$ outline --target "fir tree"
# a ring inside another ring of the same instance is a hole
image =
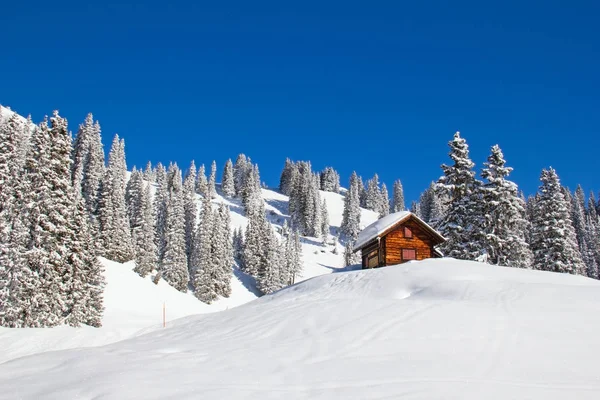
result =
[[[236,196],[242,197],[244,188],[246,185],[246,180],[250,175],[252,171],[252,165],[250,159],[243,154],[239,154],[237,158],[233,169],[234,179],[234,185]]]
[[[344,201],[344,207],[342,221],[340,228],[342,233],[353,240],[356,239],[360,231],[360,221],[361,215],[359,193],[360,188],[359,185],[359,179],[355,172],[353,172],[350,181],[350,185],[348,190],[346,193]]]
[[[373,178],[368,181],[367,184],[365,203],[365,208],[379,213],[381,210],[381,194],[379,186],[379,179],[376,173]]]
[[[326,245],[329,234],[330,229],[329,222],[329,218],[327,204],[325,199],[324,199],[321,206],[321,230],[323,238],[323,243]]]
[[[209,189],[208,188],[208,182],[206,177],[205,168],[204,164],[202,164],[199,169],[197,174],[196,189],[196,193],[197,193],[203,196],[208,196]]]
[[[231,159],[228,159],[226,163],[223,171],[221,187],[223,193],[225,197],[230,198],[235,196],[235,189],[233,171],[233,165]]]
[[[172,171],[172,185],[169,191],[169,195],[167,205],[165,232],[165,243],[164,250],[160,259],[160,267],[161,277],[171,285],[181,292],[186,292],[189,279],[186,250],[185,231],[185,215],[182,182],[181,172],[175,164],[170,170]]]
[[[125,262],[134,258],[134,252],[129,225],[125,200],[125,184],[126,168],[124,146],[124,142],[116,134],[109,155],[109,163],[102,181],[98,211],[98,217],[102,247],[102,255],[109,259],[119,262]]]
[[[200,300],[208,304],[217,299],[219,294],[214,283],[214,279],[219,267],[211,260],[213,228],[217,214],[213,212],[209,196],[205,196],[203,202],[201,219],[196,231],[195,242],[193,248],[193,255],[192,259],[193,267],[193,277],[194,295]]]
[[[153,201],[154,203],[153,207],[155,215],[155,242],[157,250],[157,254],[159,259],[161,258],[164,251],[165,243],[166,216],[167,214],[167,205],[169,193],[168,184],[167,173],[163,165],[159,163],[156,169],[156,190]]]
[[[141,223],[133,233],[133,237],[135,246],[135,261],[136,265],[134,269],[140,276],[145,277],[157,268],[158,264],[157,253],[157,248],[154,241],[155,237],[153,205],[152,202],[150,188],[150,182],[146,183],[143,191],[139,194],[142,198],[138,201],[141,206],[141,215],[142,219]]]
[[[389,194],[386,186],[383,182],[381,189],[381,195],[380,204],[379,217],[381,218],[389,214],[390,210],[389,201]]]
[[[540,179],[542,183],[539,190],[532,217],[532,233],[531,246],[534,256],[534,269],[558,272],[565,272],[575,274],[585,274],[585,270],[578,247],[569,211],[570,207],[565,198],[561,188],[559,179],[554,169],[550,168],[549,170],[543,170]]]
[[[214,269],[214,274],[213,276],[215,291],[219,296],[228,297],[231,295],[231,285],[233,258],[233,249],[230,236],[230,216],[228,207],[222,203],[214,215],[213,232],[211,238],[211,259]]]
[[[507,166],[499,146],[495,145],[492,149],[481,175],[488,182],[479,187],[481,194],[481,200],[486,208],[484,212],[485,217],[479,239],[483,242],[485,253],[488,257],[488,263],[499,265],[526,268],[531,266],[532,254],[526,241],[527,224],[525,204],[519,195],[517,185],[505,178],[512,172],[512,168]]]
[[[401,181],[399,179],[394,182],[393,191],[393,209],[392,207],[393,212],[397,212],[406,210],[404,197],[403,188]]]
[[[183,186],[184,219],[185,240],[186,248],[186,256],[188,263],[188,268],[191,274],[191,264],[190,262],[193,250],[194,234],[196,227],[197,209],[195,188],[196,180],[196,168],[193,160],[192,161],[184,179]]]
[[[100,185],[104,175],[104,152],[101,139],[101,131],[99,123],[93,121],[93,116],[90,112],[85,120],[84,124],[80,125],[78,133],[74,142],[72,157],[73,161],[72,168],[72,180],[76,195],[81,195],[84,199],[89,213],[95,213],[97,209]]]
[[[211,165],[211,170],[208,182],[208,194],[211,199],[216,197],[216,174],[217,168],[216,163],[214,160]]]
[[[143,173],[134,167],[131,173],[130,178],[126,186],[125,196],[127,213],[129,219],[129,223],[132,233],[143,223],[142,208],[141,206],[142,194],[144,187]]]
[[[293,171],[296,167],[292,161],[288,158],[287,158],[282,172],[280,178],[279,188],[282,194],[289,195],[293,187],[292,184],[292,179]]]
[[[440,196],[448,196],[450,200],[448,211],[439,224],[438,228],[447,240],[441,247],[442,251],[448,256],[460,259],[474,260],[480,257],[483,251],[483,246],[477,238],[481,228],[482,219],[481,199],[477,198],[477,186],[481,183],[475,180],[474,164],[469,157],[468,146],[465,139],[461,138],[459,132],[456,132],[452,141],[449,142],[450,151],[449,156],[454,161],[453,165],[441,165],[444,175],[439,178],[436,190]]]
[[[320,174],[320,190],[327,191],[337,193],[339,192],[340,184],[340,178],[338,173],[334,169],[330,167],[326,167]]]
[[[145,168],[143,175],[144,179],[145,180],[150,183],[155,183],[156,181],[156,172],[152,167],[152,165],[150,161],[148,161]]]

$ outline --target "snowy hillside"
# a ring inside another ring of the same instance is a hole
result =
[[[189,317],[172,322],[167,328],[103,347],[52,352],[16,359],[0,365],[0,398],[141,398],[150,399],[171,398],[238,399],[242,398],[379,399],[383,398],[448,399],[566,398],[595,399],[600,395],[597,364],[600,354],[596,335],[600,327],[600,282],[578,276],[490,266],[472,262],[444,259],[416,262],[375,270],[343,272],[318,277],[228,311]]]

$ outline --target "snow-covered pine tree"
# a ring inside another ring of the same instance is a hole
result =
[[[519,195],[518,186],[507,178],[513,169],[507,166],[500,147],[496,145],[491,148],[491,153],[484,165],[481,176],[488,181],[479,187],[483,203],[485,216],[479,238],[483,243],[488,263],[498,265],[525,268],[531,268],[532,255],[526,240],[526,235],[528,222],[526,217],[525,204]]]
[[[399,179],[394,182],[393,189],[393,205],[392,212],[397,212],[406,210],[405,202],[402,183]]]
[[[173,287],[182,292],[186,292],[189,279],[186,250],[185,233],[185,215],[182,182],[181,172],[175,163],[169,170],[168,175],[173,177],[166,208],[165,243],[164,250],[159,261],[159,267],[162,278]]]
[[[221,185],[222,191],[225,197],[230,198],[235,196],[235,189],[233,171],[233,164],[231,160],[232,159],[228,159],[225,165],[222,176],[222,181]]]
[[[353,252],[353,248],[354,242],[352,241],[347,241],[347,242],[344,248],[344,254],[343,252],[344,262],[344,266],[346,267],[360,263],[360,256],[356,254]]]
[[[337,193],[339,192],[340,184],[340,178],[338,173],[331,167],[327,167],[320,173],[320,189],[324,191],[332,192]]]
[[[322,216],[320,194],[319,190],[320,184],[318,175],[314,174],[312,183],[310,187],[310,197],[309,201],[313,201],[313,208],[312,206],[313,213],[310,217],[311,224],[310,229],[310,235],[314,237],[320,237],[322,234]]]
[[[297,279],[302,277],[303,268],[302,253],[302,249],[299,232],[296,230],[289,236],[292,240],[290,253],[290,258],[289,263],[288,274],[289,284],[294,284]]]
[[[9,327],[16,327],[31,326],[32,322],[28,316],[29,300],[37,285],[37,278],[28,267],[25,261],[25,256],[27,240],[27,231],[22,219],[24,210],[23,197],[25,190],[24,182],[22,178],[25,160],[19,150],[21,143],[23,130],[17,117],[14,113],[6,122],[0,124],[0,326]]]
[[[98,206],[98,200],[101,180],[103,179],[105,167],[104,152],[101,137],[101,130],[98,121],[94,122],[91,112],[86,118],[85,122],[79,126],[79,130],[74,142],[72,158],[73,162],[72,169],[72,181],[76,195],[82,195],[85,201],[88,213],[95,213]]]
[[[108,167],[102,180],[98,208],[98,216],[101,244],[102,242],[101,254],[108,259],[119,262],[125,262],[134,258],[134,252],[125,201],[125,180],[127,172],[125,158],[124,141],[119,139],[118,135],[115,135],[109,156]]]
[[[346,193],[344,201],[344,206],[342,222],[340,228],[342,233],[352,240],[356,239],[360,231],[360,220],[361,216],[359,192],[360,188],[360,180],[355,171],[353,172],[350,179],[350,185],[348,190]]]
[[[582,255],[582,257],[587,250],[587,243],[585,242],[586,236],[586,218],[585,195],[582,188],[579,184],[573,196],[569,193],[571,217],[575,232],[579,250]]]
[[[279,188],[282,194],[289,195],[293,187],[293,176],[294,172],[297,168],[293,162],[288,158],[287,158],[283,169],[280,178]]]
[[[193,255],[191,259],[192,268],[192,282],[194,289],[194,295],[199,299],[204,302],[210,303],[216,299],[218,295],[214,289],[212,282],[212,277],[214,269],[214,265],[210,259],[211,247],[211,237],[213,230],[214,213],[212,209],[210,197],[205,195],[202,202],[201,215],[195,234],[193,249]]]
[[[257,288],[264,294],[272,293],[282,288],[281,278],[282,262],[280,244],[270,224],[265,220],[262,225],[264,244],[262,258],[257,278]]]
[[[540,179],[542,183],[539,189],[537,198],[534,203],[535,209],[532,216],[532,233],[531,246],[534,256],[534,261],[533,265],[535,269],[575,274],[585,274],[585,268],[578,247],[569,211],[570,207],[563,194],[558,176],[555,169],[542,170]]]
[[[213,161],[211,165],[211,170],[210,175],[208,181],[208,193],[210,198],[212,199],[216,197],[216,174],[217,170],[216,161],[213,160]]]
[[[213,232],[211,238],[211,258],[214,268],[214,283],[215,291],[219,296],[228,297],[231,295],[231,286],[233,258],[233,249],[230,236],[230,223],[231,221],[228,207],[224,204],[220,204],[214,215]]]
[[[155,183],[156,181],[156,171],[153,169],[152,164],[150,161],[148,161],[144,170],[143,175],[145,181],[151,183]]]
[[[196,181],[196,169],[194,161],[192,161],[184,179],[183,186],[184,218],[185,241],[186,245],[186,254],[188,269],[191,274],[191,264],[192,250],[194,239],[194,234],[196,227],[197,211],[195,187]]]
[[[33,134],[31,148],[27,155],[25,179],[27,183],[24,202],[25,206],[26,225],[29,240],[27,245],[26,262],[27,266],[37,278],[30,289],[29,308],[25,311],[28,319],[24,325],[41,327],[58,325],[64,322],[71,310],[72,299],[76,295],[72,291],[72,287],[81,287],[71,272],[69,261],[79,240],[77,223],[74,219],[76,208],[75,195],[71,179],[71,138],[67,128],[67,121],[55,112],[51,119],[52,127],[48,127],[46,118]]]
[[[323,201],[321,205],[321,232],[323,239],[323,244],[326,246],[330,231],[329,218],[329,217],[326,199],[323,199]]]
[[[265,244],[263,226],[265,216],[258,213],[254,213],[249,217],[248,224],[246,228],[245,237],[243,257],[243,271],[248,274],[256,278],[258,275],[261,268],[263,255],[265,251],[264,248]]]
[[[144,187],[143,191],[139,194],[141,198],[138,202],[141,207],[141,223],[134,232],[133,236],[135,248],[135,261],[136,265],[134,269],[140,276],[144,277],[156,270],[158,266],[157,249],[155,242],[155,223],[151,193],[151,183],[147,182]]]
[[[101,326],[103,310],[103,294],[105,283],[102,266],[95,254],[91,232],[89,228],[86,207],[84,201],[81,197],[77,202],[77,206],[73,210],[74,214],[71,219],[73,226],[70,228],[78,233],[73,235],[69,244],[70,251],[67,261],[67,267],[63,278],[66,294],[65,302],[67,309],[65,323],[75,327],[85,324],[97,327]]]
[[[377,174],[375,174],[372,179],[370,179],[367,183],[366,195],[365,200],[365,208],[379,213],[381,210],[381,194],[379,186],[379,179]]]
[[[205,171],[205,167],[203,163],[199,168],[197,174],[196,189],[196,193],[197,193],[203,196],[207,196],[209,191],[208,186],[208,182]]]
[[[125,196],[127,215],[129,219],[129,223],[132,233],[132,237],[137,229],[143,222],[141,202],[142,198],[142,194],[144,187],[143,173],[134,167],[131,173],[130,178],[126,186]]]
[[[233,245],[234,259],[238,264],[243,271],[243,265],[244,239],[242,228],[240,227],[234,230],[233,239]]]
[[[469,156],[468,146],[465,139],[460,137],[460,133],[456,132],[452,141],[448,143],[450,150],[449,156],[454,161],[453,165],[442,165],[443,175],[439,178],[436,189],[440,197],[448,195],[450,199],[449,208],[443,219],[439,224],[438,228],[447,241],[440,247],[446,256],[462,259],[473,260],[482,256],[483,246],[478,237],[482,218],[481,199],[477,198],[476,189],[480,182],[475,180],[474,164]]]
[[[250,159],[243,154],[239,154],[237,158],[233,169],[234,179],[234,185],[236,196],[241,197],[243,196],[243,189],[246,185],[246,179],[250,174],[252,170],[252,165]]]
[[[156,189],[153,201],[153,208],[155,216],[155,220],[154,224],[155,228],[155,241],[158,259],[160,259],[164,251],[165,243],[165,232],[166,226],[167,204],[169,193],[167,172],[162,164],[159,162],[156,168]]]
[[[390,210],[389,199],[389,195],[386,184],[382,182],[381,192],[380,207],[379,214],[379,218],[381,218],[389,214]]]
[[[260,176],[258,165],[254,165],[250,170],[249,174],[243,181],[243,186],[241,190],[242,203],[246,214],[249,218],[254,214],[264,214],[264,202],[261,195]]]

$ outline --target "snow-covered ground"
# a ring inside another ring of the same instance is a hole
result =
[[[156,325],[161,311],[144,316],[154,324],[151,332],[105,346],[41,353],[0,364],[0,398],[159,399],[167,398],[238,399],[380,399],[384,398],[439,399],[596,399],[600,394],[598,333],[600,329],[600,282],[578,276],[498,267],[449,259],[433,259],[374,270],[342,272],[320,276],[227,311],[191,316],[170,322],[165,330]],[[131,312],[109,302],[106,306],[118,308],[107,313],[107,324],[119,311],[125,315]],[[185,304],[191,314],[194,306]],[[67,328],[48,331],[64,332]]]

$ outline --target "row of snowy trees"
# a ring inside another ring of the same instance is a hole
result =
[[[98,201],[101,174],[94,176],[98,186],[88,187],[82,192],[80,178],[87,165],[95,163],[97,155],[84,157],[74,152],[66,120],[55,111],[48,126],[48,117],[36,127],[14,114],[5,121],[0,121],[0,325],[10,327],[46,327],[64,324],[100,326],[103,312],[103,289],[105,284],[101,266],[96,256],[93,237],[96,228],[88,216],[89,208]],[[103,153],[99,160],[103,166],[104,160]],[[91,129],[100,129],[92,125]]]
[[[441,247],[446,256],[463,259],[484,261],[491,264],[579,274],[598,279],[598,265],[600,261],[599,221],[595,199],[591,195],[586,207],[584,192],[579,186],[574,195],[561,185],[555,169],[542,170],[541,185],[537,194],[526,201],[515,183],[507,179],[513,169],[507,166],[501,149],[496,145],[491,148],[491,152],[481,171],[482,181],[477,178],[465,139],[457,132],[449,143],[452,165],[442,165],[444,175],[421,195],[419,202],[412,205],[411,210],[439,230],[449,240]]]

